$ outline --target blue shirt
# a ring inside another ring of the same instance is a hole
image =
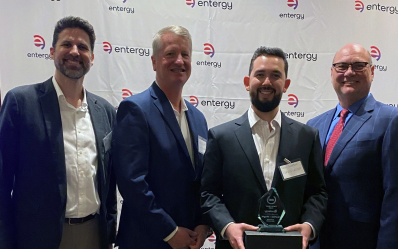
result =
[[[336,107],[335,113],[328,131],[326,140],[325,144],[326,146],[332,134],[334,129],[338,122],[340,118],[340,113],[344,108],[343,109],[339,103],[338,103]],[[370,92],[367,96],[359,100],[353,104],[349,107],[348,108],[349,112],[345,120],[344,126],[344,128],[351,118],[357,111],[362,105],[365,101],[370,95]]]

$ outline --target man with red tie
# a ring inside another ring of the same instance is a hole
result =
[[[398,248],[398,211],[396,207],[398,203],[398,144],[396,140],[398,136],[398,110],[392,107],[376,101],[370,92],[370,88],[374,77],[374,69],[370,54],[365,48],[358,44],[347,44],[336,53],[331,69],[332,83],[338,97],[339,102],[336,107],[309,121],[308,125],[318,128],[322,146],[324,151],[325,179],[329,195],[326,220],[318,241],[312,248],[359,248],[363,249],[382,248]]]

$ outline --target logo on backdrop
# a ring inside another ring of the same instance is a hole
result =
[[[279,16],[280,18],[291,19],[304,20],[304,14],[294,13],[280,13]],[[287,6],[291,8],[293,8],[293,10],[296,10],[298,6],[298,0],[287,0]]]
[[[289,7],[293,7],[294,9],[295,10],[298,6],[298,0],[288,0],[287,3],[287,4]]]
[[[195,107],[197,107],[199,103],[198,98],[195,96],[190,96],[189,102]]]
[[[381,58],[381,52],[379,48],[375,46],[371,46],[370,49],[370,53],[371,57],[375,59],[378,63]],[[374,69],[382,72],[387,71],[387,65],[374,64]]]
[[[360,1],[355,1],[355,9],[361,12],[363,12],[364,8],[364,4]]]
[[[200,105],[206,107],[206,106],[211,107],[223,107],[226,109],[234,109],[235,107],[235,103],[234,101],[216,100],[213,99],[209,100],[201,100],[201,101],[195,96],[191,95],[190,97],[189,95],[189,101],[193,106],[197,107]]]
[[[122,89],[122,96],[123,100],[133,95],[131,91],[128,89]]]
[[[289,94],[288,97],[288,104],[294,106],[294,108],[296,108],[299,102],[299,101],[296,95],[292,94]]]
[[[123,12],[129,14],[133,14],[135,13],[135,9],[131,7],[119,6],[109,6],[108,10],[112,12],[116,11],[117,12]],[[123,4],[125,4],[127,0],[120,0],[118,1],[122,1]]]
[[[294,117],[298,118],[302,118],[305,117],[305,112],[303,111],[296,110],[294,111],[283,111],[283,112],[286,116],[294,118]],[[298,97],[294,94],[288,94],[288,98],[287,102],[289,106],[293,106],[295,108],[297,107],[299,102]]]
[[[213,0],[206,1],[198,0],[200,1],[192,0],[186,0],[186,5],[191,6],[192,9],[195,5],[196,2],[196,6],[201,7],[222,8],[220,9],[224,10],[232,10],[233,7],[232,2],[219,1]]]
[[[42,51],[44,49],[45,45],[45,41],[43,37],[39,35],[34,35],[34,45],[37,47],[41,47]]]
[[[110,43],[108,42],[103,42],[103,49],[104,51],[109,53],[109,55],[112,51],[112,47]]]
[[[373,11],[378,11],[385,12],[391,14],[398,14],[398,7],[396,6],[390,6],[380,5],[380,3],[374,4],[369,4],[365,6],[365,5],[362,1],[356,0],[355,3],[355,10],[362,12],[364,11],[362,10]]]
[[[33,42],[34,46],[35,46],[41,49],[40,51],[44,49],[45,47],[45,40],[42,36],[38,35],[34,35],[33,38],[34,38]],[[37,58],[41,59],[52,60],[50,56],[50,54],[46,53],[28,52],[27,55],[27,57],[32,58]]]
[[[193,8],[195,5],[195,0],[186,0],[186,4],[191,6]]]
[[[285,53],[286,58],[289,59],[295,59],[311,61],[317,61],[318,54],[316,53],[304,53],[293,52],[289,53]]]
[[[108,53],[111,54],[112,51],[116,52],[114,53],[119,53],[136,54],[140,56],[150,56],[150,49],[136,47],[122,46],[113,46],[108,42],[103,42],[103,50]]]
[[[208,61],[204,60],[205,61],[198,61],[197,60],[196,65],[201,66],[207,66],[217,68],[221,68],[221,61],[211,61],[213,60]],[[213,45],[210,43],[204,43],[204,48],[203,50],[204,54],[210,56],[210,59],[212,59],[215,54],[215,50]]]
[[[396,103],[391,103],[387,104],[387,105],[398,108],[398,104]]]
[[[375,46],[371,46],[371,50],[370,53],[372,57],[376,59],[376,61],[379,61],[381,57],[381,53],[379,49]]]
[[[211,59],[214,55],[215,51],[213,46],[209,43],[205,43],[204,46],[204,52],[206,55],[210,55]]]

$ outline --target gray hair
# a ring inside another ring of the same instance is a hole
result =
[[[176,25],[172,25],[164,28],[158,31],[154,36],[152,44],[153,56],[156,56],[161,48],[162,44],[161,40],[161,36],[166,33],[173,33],[177,35],[182,36],[187,39],[187,40],[189,44],[190,53],[192,53],[192,41],[191,36],[188,30],[185,28],[181,26]]]

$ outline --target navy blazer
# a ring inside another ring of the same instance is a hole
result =
[[[398,248],[398,141],[398,110],[393,107],[377,102],[371,94],[347,123],[332,152],[325,170],[325,178],[329,196],[327,217],[324,228],[320,236],[320,248],[359,248],[363,249],[380,248]],[[319,129],[322,146],[325,150],[325,142],[330,125],[336,109],[332,109],[309,121],[308,124]],[[319,248],[318,244],[315,248]]]
[[[0,114],[0,248],[45,248],[54,249],[58,248],[61,241],[65,212],[67,192],[64,147],[61,117],[56,92],[51,79],[41,83],[14,88],[7,93]],[[87,91],[86,97],[95,135],[98,155],[98,169],[97,173],[98,193],[101,201],[100,212],[100,227],[102,248],[108,248],[108,244],[114,241],[116,230],[116,186],[115,179],[111,170],[110,143],[106,141],[111,130],[115,116],[115,110],[107,101]]]
[[[217,233],[216,248],[231,248],[229,241],[220,239],[220,232],[229,222],[245,223],[257,226],[261,223],[258,218],[258,201],[268,190],[264,179],[258,154],[252,135],[247,112],[239,118],[213,128],[209,130],[209,141],[206,151],[202,181],[201,198],[202,208],[206,221],[210,223]],[[327,197],[323,175],[322,162],[322,153],[317,130],[286,117],[282,112],[281,123],[281,134],[272,186],[276,189],[285,207],[286,213],[280,224],[284,227],[298,223],[308,222],[312,224],[316,232],[320,230],[325,217]],[[279,170],[278,166],[285,163],[284,158],[293,161],[300,159],[306,175],[284,181]]]
[[[152,248],[161,249],[170,247],[163,239],[169,235],[178,225],[192,230],[201,223],[201,216],[199,200],[199,190],[201,177],[203,156],[198,150],[198,137],[207,138],[207,126],[206,121],[202,113],[186,101],[188,108],[186,115],[189,126],[194,156],[194,164],[193,166],[181,131],[170,103],[166,96],[155,82],[146,91],[128,98],[121,102],[117,114],[117,120],[113,134],[113,142],[115,169],[119,191],[123,198],[123,203],[117,242],[121,249],[128,248]]]

